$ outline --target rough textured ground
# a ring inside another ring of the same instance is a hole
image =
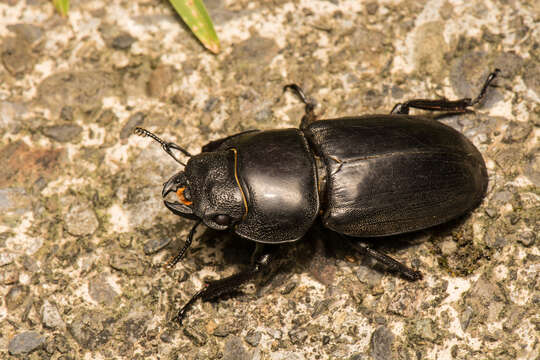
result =
[[[540,2],[523,0],[313,1],[206,1],[223,45],[218,57],[203,50],[165,1],[73,1],[69,19],[60,18],[46,0],[1,0],[0,5],[0,303],[0,358],[46,359],[540,359],[539,211]],[[500,78],[476,113],[446,118],[444,122],[463,132],[479,148],[486,161],[491,181],[485,201],[469,216],[439,228],[379,241],[382,250],[423,271],[424,280],[410,283],[363,259],[330,234],[312,233],[302,243],[282,249],[286,260],[277,275],[263,285],[245,287],[241,293],[214,303],[197,303],[181,328],[167,319],[206,281],[230,274],[248,264],[253,243],[211,231],[200,231],[186,259],[169,272],[158,266],[184,242],[191,224],[166,211],[160,198],[161,184],[179,168],[154,142],[130,134],[134,126],[142,125],[196,153],[205,142],[248,129],[267,129],[297,126],[304,109],[294,96],[282,94],[282,86],[295,81],[320,103],[317,111],[327,117],[390,111],[394,103],[417,97],[473,97],[491,68],[502,68]]]

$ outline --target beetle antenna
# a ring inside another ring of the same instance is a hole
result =
[[[176,161],[182,165],[186,166],[183,162],[178,159],[173,153],[171,149],[177,150],[181,152],[186,156],[190,157],[192,156],[188,151],[176,144],[172,142],[166,142],[151,132],[145,129],[138,127],[136,127],[133,132],[137,135],[144,137],[148,136],[153,139],[161,145],[164,151],[172,157]]]

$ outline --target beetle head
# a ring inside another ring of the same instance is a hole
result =
[[[184,170],[171,177],[164,185],[161,195],[165,198],[172,192],[176,193],[177,200],[173,201],[164,200],[166,207],[177,215],[191,219],[200,219],[208,226],[217,230],[226,230],[241,221],[245,213],[245,208],[242,191],[235,175],[235,155],[233,151],[228,151],[206,152],[193,156],[189,160]]]
[[[163,186],[162,193],[166,207],[175,214],[193,220],[201,219],[207,226],[217,230],[224,230],[230,228],[239,222],[247,215],[247,201],[238,179],[236,166],[237,166],[236,149],[211,152],[206,152],[193,156],[186,150],[177,144],[164,141],[154,134],[145,129],[137,127],[133,130],[137,135],[150,137],[160,144],[164,150],[176,161],[185,167],[184,171],[180,171],[170,178]],[[173,154],[172,149],[178,151],[189,158],[186,165]],[[172,192],[176,193],[177,199],[170,201],[166,199]]]

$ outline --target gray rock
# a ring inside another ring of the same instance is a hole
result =
[[[29,43],[33,43],[37,41],[41,38],[43,34],[43,30],[41,27],[31,24],[18,23],[20,24],[7,25],[7,29],[13,32],[21,38]]]
[[[239,337],[234,336],[229,338],[225,344],[223,355],[223,360],[251,360],[251,355],[244,347],[242,341]]]
[[[518,240],[523,246],[528,247],[532,246],[535,242],[536,238],[536,234],[532,231],[526,230],[518,235]]]
[[[469,306],[466,306],[464,310],[460,313],[459,318],[461,327],[463,331],[466,331],[472,318],[474,314],[474,310]]]
[[[116,36],[113,40],[111,46],[116,49],[121,50],[126,50],[130,48],[131,46],[137,39],[133,37],[129,34],[123,34]]]
[[[82,348],[93,350],[102,345],[108,342],[111,336],[111,331],[112,327],[109,322],[105,327],[102,322],[103,318],[102,314],[95,312],[90,312],[86,313],[80,314],[69,324],[69,331]]]
[[[503,143],[509,144],[515,142],[523,142],[529,135],[532,131],[532,125],[528,123],[516,122],[517,121],[512,121],[508,123],[503,139],[502,138]]]
[[[62,125],[55,125],[49,126],[42,128],[42,133],[49,138],[62,143],[71,142],[75,142],[80,135],[83,130],[81,126],[74,124],[64,124]]]
[[[304,343],[308,337],[308,333],[306,329],[302,328],[301,328],[290,330],[288,334],[290,339],[293,344],[297,344],[298,345]]]
[[[526,85],[536,92],[537,95],[540,95],[540,65],[537,60],[533,60],[531,59],[525,66],[522,77]]]
[[[314,309],[311,315],[313,317],[311,318],[316,318],[328,310],[331,303],[332,303],[333,299],[329,298],[331,299],[327,299],[319,301],[315,304]]]
[[[8,346],[8,350],[11,355],[27,354],[37,349],[43,345],[45,341],[45,337],[41,336],[38,332],[32,331],[27,331],[19,334],[14,337],[10,342]]]
[[[232,327],[226,324],[221,324],[217,326],[213,332],[213,335],[219,337],[226,337],[233,331]]]
[[[156,238],[149,240],[144,244],[143,249],[143,250],[146,255],[150,255],[156,253],[167,246],[171,241],[171,238],[167,237],[168,238]]]
[[[260,332],[252,330],[250,330],[244,338],[247,343],[252,346],[255,347],[258,345],[261,339],[262,335]]]
[[[110,286],[105,277],[103,273],[94,277],[89,281],[88,285],[88,289],[90,297],[97,302],[107,305],[111,305],[114,301],[114,300],[118,295],[111,286]]]
[[[435,341],[437,337],[436,330],[436,326],[432,319],[424,318],[425,319],[420,319],[414,322],[414,328],[413,330],[415,335],[419,338],[423,340],[431,341],[431,342]]]
[[[523,58],[514,52],[504,52],[497,56],[494,60],[493,66],[502,70],[502,76],[509,78],[516,76],[519,72],[523,70],[523,65],[524,61]]]
[[[192,342],[195,346],[201,346],[205,345],[208,340],[208,337],[204,328],[199,322],[198,324],[194,325],[188,325],[183,328],[183,331],[184,335],[188,337]]]
[[[68,233],[75,236],[85,236],[93,234],[97,230],[99,223],[90,203],[77,203],[71,206],[64,218],[65,226]]]
[[[174,69],[172,66],[160,65],[156,69],[152,71],[149,80],[147,84],[148,95],[152,97],[160,98],[166,95],[166,90],[169,85],[173,82],[174,76]]]
[[[122,330],[127,336],[129,338],[134,340],[142,338],[146,332],[148,327],[149,316],[144,313],[136,313],[131,315],[123,322],[122,326]]]
[[[109,263],[111,267],[128,275],[137,275],[139,276],[143,274],[145,269],[144,265],[141,261],[136,254],[126,253],[113,253],[110,258]]]
[[[16,309],[25,302],[25,301],[30,294],[30,290],[28,286],[24,285],[17,284],[17,285],[12,286],[8,292],[5,297],[5,303],[8,310],[11,311]]]
[[[9,37],[5,39],[2,44],[2,51],[1,55],[3,64],[6,70],[12,75],[16,77],[21,77],[32,72],[35,61],[30,44],[22,38],[18,36],[19,37]]]
[[[74,109],[70,106],[63,106],[60,113],[60,118],[63,120],[68,121],[72,121],[74,117],[73,110]]]
[[[394,340],[394,336],[392,332],[387,328],[383,326],[379,326],[373,333],[371,337],[370,346],[372,355],[374,360],[389,360],[393,358],[392,353],[392,345]]]
[[[43,326],[54,329],[64,328],[65,324],[56,306],[52,304],[47,300],[45,300],[43,305],[41,309],[41,315]]]
[[[117,85],[119,80],[118,74],[113,72],[97,71],[68,72],[63,72],[55,73],[42,81],[38,87],[38,92],[41,102],[52,110],[59,114],[63,107],[68,106],[79,108],[83,111],[90,111],[100,107],[102,104],[102,98],[111,94]]]
[[[120,139],[125,139],[130,136],[135,128],[136,127],[142,125],[145,117],[145,114],[142,112],[137,112],[131,116],[123,127],[120,132]]]

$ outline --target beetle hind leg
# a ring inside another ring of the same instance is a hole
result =
[[[466,108],[478,104],[485,96],[488,88],[501,70],[496,69],[490,73],[484,83],[478,96],[475,99],[467,98],[451,101],[446,99],[433,100],[423,99],[415,99],[407,101],[403,103],[399,103],[395,105],[390,114],[409,114],[410,107],[423,110],[434,111],[459,112],[458,113],[470,111]]]
[[[297,94],[297,95],[305,105],[305,115],[302,117],[300,127],[302,130],[308,127],[312,123],[317,120],[314,110],[316,106],[316,102],[312,99],[305,95],[305,94],[301,87],[296,84],[289,84],[284,86],[283,90],[284,92],[288,89],[290,89]]]
[[[238,273],[231,276],[208,283],[200,290],[182,307],[173,319],[181,325],[186,313],[199,298],[205,301],[214,299],[224,294],[235,291],[238,287],[247,282],[252,280],[256,277],[271,264],[275,257],[273,253],[267,252],[259,252],[260,248],[256,248],[254,254],[263,254],[258,256],[249,269]]]
[[[363,244],[358,243],[350,240],[351,245],[358,251],[362,254],[369,256],[375,259],[386,266],[391,270],[397,272],[407,279],[411,281],[418,280],[422,278],[421,272],[414,270],[389,256],[383,253],[373,249]]]

